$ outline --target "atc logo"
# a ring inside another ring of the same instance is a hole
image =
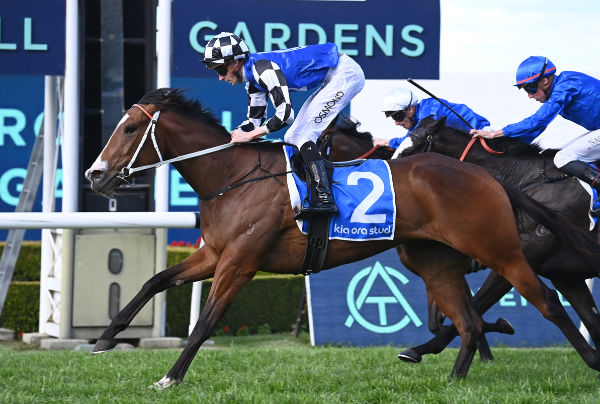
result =
[[[350,313],[344,325],[349,328],[356,322],[369,331],[380,334],[387,334],[396,332],[402,329],[412,322],[416,327],[420,327],[423,323],[397,287],[398,283],[405,285],[410,281],[403,274],[390,267],[385,267],[378,261],[371,267],[367,267],[358,272],[351,280],[347,290],[347,303]],[[362,313],[371,305],[376,305],[377,316],[370,316],[370,322]],[[389,324],[388,317],[398,318],[397,314],[389,317],[387,313],[398,313],[398,311],[406,313],[395,324]],[[382,295],[380,286],[377,293],[373,290],[375,285],[381,286],[385,285],[386,293]],[[362,287],[358,287],[362,282]]]

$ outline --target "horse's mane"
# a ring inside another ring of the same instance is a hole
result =
[[[352,136],[362,140],[366,140],[372,143],[373,137],[370,132],[362,132],[357,129],[361,124],[359,121],[354,121],[349,117],[343,114],[340,114],[336,125],[336,129],[345,134],[349,136]]]
[[[409,133],[410,138],[411,137],[413,144],[407,151],[410,155],[410,150],[418,149],[424,144],[428,135],[433,132],[437,134],[436,137],[445,136],[443,137],[455,136],[467,142],[472,139],[469,132],[447,126],[445,122],[445,118],[438,120],[429,117],[420,121],[419,125]],[[538,155],[542,152],[542,148],[536,144],[528,144],[514,138],[503,137],[492,139],[485,139],[488,146],[494,150],[502,151],[514,157],[521,157]],[[556,153],[556,150],[546,150],[544,154],[551,154]]]
[[[148,92],[137,102],[140,104],[153,104],[162,110],[171,110],[186,117],[217,126],[222,126],[215,116],[198,101],[184,96],[186,89],[174,88],[159,88]]]

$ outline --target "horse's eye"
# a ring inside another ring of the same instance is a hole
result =
[[[136,132],[136,128],[137,130],[136,125],[130,124],[132,125],[126,125],[124,129],[124,133],[127,135],[129,135]]]

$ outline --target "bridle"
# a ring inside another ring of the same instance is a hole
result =
[[[136,107],[142,111],[150,120],[150,121],[140,142],[135,152],[126,167],[122,168],[117,177],[125,181],[135,172],[144,171],[153,168],[159,167],[163,165],[196,157],[208,154],[234,146],[234,143],[228,143],[217,146],[211,148],[190,153],[166,160],[164,160],[157,144],[155,132],[156,127],[160,114],[160,110],[158,110],[152,115],[142,106],[138,104],[133,104],[133,107]],[[136,160],[141,149],[145,143],[149,133],[154,148],[159,158],[159,162],[157,163],[136,167],[132,167]]]
[[[166,160],[163,159],[156,141],[155,131],[158,119],[160,115],[160,110],[158,110],[152,115],[142,106],[138,104],[133,104],[133,106],[141,110],[150,120],[143,136],[135,152],[127,166],[123,168],[117,177],[126,182],[128,177],[130,177],[133,173],[162,166],[162,165],[184,160],[204,155],[223,150],[236,145],[235,143],[227,143],[206,149],[190,153]],[[275,177],[287,175],[287,172],[273,174],[261,167],[260,152],[259,142],[255,142],[259,151],[259,156],[257,165],[239,180],[226,187],[203,197],[199,195],[199,199],[205,201],[213,198],[247,183],[271,178],[275,178],[282,186],[283,184]],[[137,157],[147,138],[149,133],[155,150],[159,158],[159,162],[138,167],[132,167]],[[251,178],[247,178],[256,171],[268,172],[268,175]]]
[[[503,151],[496,151],[489,147],[485,141],[483,137],[477,136],[471,138],[464,150],[459,160],[463,161],[475,142],[476,142],[478,138],[483,148],[491,154],[500,155],[504,153]],[[422,153],[430,152],[433,146],[434,142],[434,134],[430,131],[425,138],[425,143],[422,150]]]

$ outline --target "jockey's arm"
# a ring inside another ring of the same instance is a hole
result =
[[[471,129],[470,134],[476,137],[481,137],[485,138],[490,139],[496,138],[504,136],[504,133],[502,129],[493,131],[487,131],[483,130]]]
[[[257,128],[250,131],[246,132],[240,129],[236,129],[231,132],[232,139],[230,143],[244,143],[260,137],[266,134],[265,126],[261,126]]]
[[[294,121],[294,113],[292,105],[287,80],[280,69],[274,62],[267,60],[257,60],[252,70],[254,76],[260,86],[267,91],[268,96],[275,107],[275,114],[266,121],[265,125],[266,134],[272,133],[285,127]]]

